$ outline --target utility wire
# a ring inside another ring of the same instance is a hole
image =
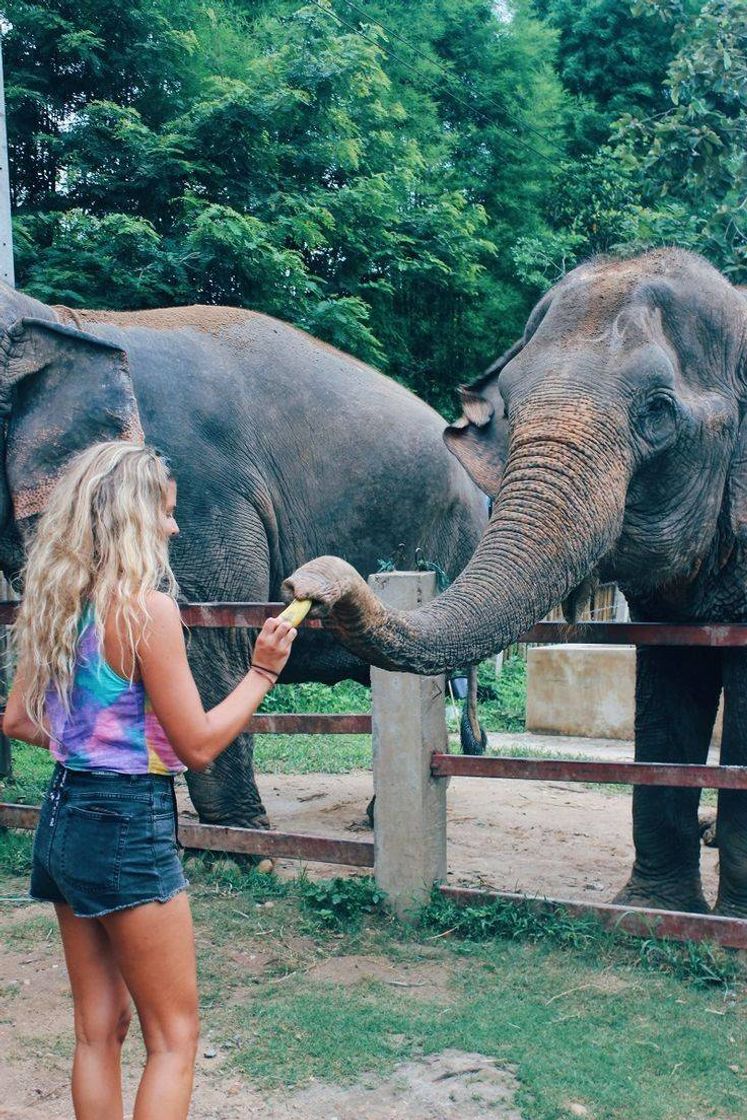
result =
[[[445,75],[448,80],[452,82],[457,81],[469,90],[468,84],[463,75],[451,71],[445,66],[432,58],[415,44],[370,15],[365,10],[350,0],[340,0],[348,7],[364,18],[384,31],[386,35],[398,41],[431,66]],[[525,128],[552,147],[562,155],[566,154],[562,148],[546,134],[514,115],[492,97],[486,96],[488,103],[492,105],[506,118],[513,123]]]
[[[465,108],[471,113],[479,117],[488,124],[493,126],[510,138],[513,142],[520,145],[554,168],[556,164],[540,151],[521,139],[497,121],[447,89],[446,93],[451,99]],[[407,61],[398,54],[366,34],[356,25],[346,20],[329,6],[319,0],[309,0],[312,4],[325,14],[332,17],[359,36],[379,49],[390,58],[395,59],[404,65],[408,65]],[[436,87],[425,81],[423,85],[432,92],[437,92]],[[407,83],[416,88],[415,83]]]

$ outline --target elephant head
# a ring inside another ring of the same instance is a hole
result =
[[[543,297],[529,318],[523,337],[463,393],[464,416],[444,433],[446,442],[481,488],[495,498],[491,520],[471,563],[445,593],[419,611],[388,612],[349,566],[334,557],[322,557],[299,569],[285,584],[285,594],[315,599],[317,613],[328,613],[341,642],[376,665],[427,673],[474,662],[509,644],[553,606],[574,593],[596,570],[620,583],[627,594],[643,604],[653,595],[675,606],[696,582],[726,563],[747,528],[747,428],[745,424],[747,337],[745,303],[734,288],[698,255],[667,248],[627,260],[595,259],[575,269]]]
[[[10,579],[17,575],[23,560],[23,544],[60,472],[75,453],[102,439],[143,439],[126,353],[108,341],[58,323],[51,309],[2,285],[0,289],[0,413],[3,421],[0,476],[0,567]]]

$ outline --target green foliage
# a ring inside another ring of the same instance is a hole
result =
[[[384,904],[386,894],[375,885],[374,879],[365,875],[348,878],[335,878],[331,880],[301,880],[299,886],[302,909],[319,923],[327,928],[352,930],[359,929],[364,915],[378,912]]]
[[[185,872],[190,883],[220,897],[244,896],[258,903],[286,897],[290,889],[289,883],[271,874],[261,873],[248,863],[225,856],[221,853],[204,851],[200,852],[192,851],[185,855]]]
[[[423,927],[453,934],[469,943],[497,939],[568,948],[594,958],[600,963],[622,955],[646,970],[665,973],[698,986],[717,986],[729,988],[746,978],[745,968],[737,954],[707,943],[674,943],[652,937],[639,941],[625,934],[606,931],[595,917],[571,916],[560,906],[549,909],[535,909],[531,903],[495,899],[463,905],[453,902],[435,887],[430,902],[423,909],[420,920]]]
[[[668,64],[673,54],[671,29],[653,12],[642,7],[635,12],[631,0],[535,0],[535,7],[558,33],[557,69],[565,88],[573,98],[567,109],[571,141],[571,154],[591,156],[608,141],[611,127],[622,114],[633,111],[647,117],[666,108],[666,96],[663,88]]]
[[[747,281],[747,229],[745,184],[747,164],[747,0],[583,0],[537,0],[535,6],[559,32],[558,69],[569,95],[567,122],[570,160],[559,162],[545,215],[550,231],[520,236],[511,251],[518,276],[538,294],[582,260],[595,253],[627,254],[670,243],[702,253],[736,283]]]
[[[617,124],[618,153],[637,174],[654,234],[671,226],[673,216],[682,229],[682,242],[702,252],[736,282],[747,281],[747,220],[745,216],[747,160],[747,0],[708,0],[693,19],[688,5],[679,0],[638,0],[636,10],[656,13],[672,32],[677,51],[669,66],[665,83],[669,101],[666,111],[649,120],[636,114],[625,114]],[[660,220],[657,212],[662,196],[666,201]]]
[[[518,0],[507,10],[486,0],[262,0],[132,0],[125,12],[96,0],[8,0],[4,9],[4,46],[19,285],[45,301],[123,309],[202,302],[242,305],[279,316],[389,372],[448,414],[454,409],[454,385],[467,380],[520,334],[532,299],[580,261],[597,252],[630,252],[672,242],[702,252],[736,282],[747,279],[747,223],[744,192],[747,85],[747,0]]]
[[[267,694],[261,706],[261,713],[328,713],[369,712],[371,708],[370,689],[364,685],[348,680],[331,686],[317,682],[309,682],[287,685],[278,685]]]
[[[494,661],[483,662],[478,671],[478,715],[481,724],[486,731],[523,731],[525,727],[526,705],[526,663],[521,657],[516,656],[505,659],[500,675],[496,679]]]
[[[732,986],[745,979],[745,970],[737,955],[706,942],[687,942],[683,944],[652,938],[640,942],[639,953],[641,964],[650,971],[666,973],[682,980],[689,981],[698,986]]]
[[[123,17],[97,0],[7,0],[4,45],[20,285],[39,298],[81,306],[148,307],[199,301],[247,306],[282,317],[388,370],[443,408],[451,404],[452,388],[509,343],[524,319],[528,294],[511,266],[510,247],[516,237],[537,230],[550,151],[560,140],[559,85],[550,65],[553,38],[521,7],[511,21],[502,20],[489,0],[377,0],[362,7],[340,0],[324,3],[134,0]]]
[[[33,836],[31,832],[0,828],[0,874],[12,876],[29,876],[31,869],[31,864]]]

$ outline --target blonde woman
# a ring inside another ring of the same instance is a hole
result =
[[[148,1056],[136,1099],[133,1120],[180,1120],[187,1117],[199,1029],[194,939],[185,879],[177,852],[173,776],[186,768],[203,769],[237,736],[271,687],[287,660],[296,631],[283,621],[270,618],[257,639],[251,669],[226,699],[206,713],[189,669],[168,555],[168,540],[179,531],[175,520],[176,486],[162,458],[146,447],[115,441],[96,445],[80,454],[57,483],[29,550],[23,600],[16,625],[18,669],[5,716],[5,733],[49,749],[57,761],[34,841],[31,896],[55,904],[73,996],[76,1039],[71,1092],[77,1120],[122,1120],[120,1053],[135,1002]]]

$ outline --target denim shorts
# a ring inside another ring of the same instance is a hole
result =
[[[173,778],[157,775],[129,775],[100,771],[74,771],[57,764],[42,805],[34,842],[29,895],[36,900],[69,904],[76,916],[93,918],[153,901],[165,902],[187,887],[178,851]]]

